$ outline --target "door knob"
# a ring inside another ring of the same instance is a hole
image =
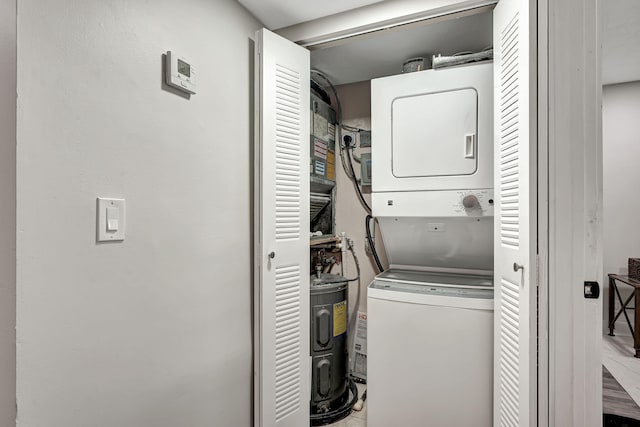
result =
[[[514,272],[517,272],[519,270],[524,270],[524,266],[522,265],[520,265],[515,262],[514,261],[513,268]]]
[[[269,253],[268,256],[270,259],[274,259],[275,257],[275,251],[274,253],[273,251]]]

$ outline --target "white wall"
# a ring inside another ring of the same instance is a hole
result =
[[[640,82],[635,82],[605,86],[603,90],[603,217],[604,253],[603,304],[604,319],[603,326],[608,333],[608,318],[608,273],[627,274],[628,257],[640,257],[640,197],[638,197],[638,188],[640,188],[640,176],[637,172],[640,159]],[[622,316],[616,323],[616,333],[630,335],[629,329]],[[628,295],[630,290],[624,285],[620,287],[623,295]],[[633,312],[628,313],[632,319]]]
[[[15,416],[15,274],[16,270],[15,243],[16,239],[15,216],[15,196],[16,174],[15,164],[16,152],[15,146],[16,118],[16,0],[1,0],[0,5],[0,64],[0,426],[9,426],[14,424]]]
[[[31,427],[250,426],[252,421],[251,254],[251,193],[252,37],[259,23],[233,0],[193,0],[183,1],[73,0],[62,2],[23,1],[18,2],[18,141],[17,164],[18,197],[17,280],[17,392],[19,425]],[[122,243],[95,244],[96,197],[100,196],[127,199],[127,239]],[[190,59],[198,68],[198,93],[189,100],[162,87],[162,54],[170,49]]]
[[[361,271],[360,299],[359,310],[365,312],[367,311],[366,293],[368,285],[378,273],[372,258],[365,251],[365,218],[367,213],[359,201],[355,188],[347,176],[337,155],[336,164],[337,178],[336,230],[346,232],[348,237],[354,240],[355,246],[355,253],[359,260]],[[365,129],[371,129],[371,100],[370,81],[337,86],[342,108],[343,122],[348,125]],[[388,268],[385,250],[379,229],[376,225],[376,247],[384,267]],[[350,278],[356,277],[356,268],[352,256],[348,253],[346,267],[346,276]],[[357,291],[356,281],[350,285],[349,299],[351,307],[355,306]],[[360,178],[360,163],[353,162],[356,176]],[[371,205],[371,198],[370,193],[365,192],[364,197],[368,204]],[[363,152],[371,152],[368,148],[356,149],[357,156]],[[370,225],[374,227],[373,220]]]

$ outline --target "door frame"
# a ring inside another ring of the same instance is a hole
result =
[[[532,324],[537,325],[538,345],[538,382],[533,385],[537,390],[537,409],[538,426],[549,426],[549,398],[550,394],[549,369],[549,294],[548,290],[549,214],[548,198],[549,190],[549,171],[547,162],[538,159],[548,159],[548,122],[547,111],[548,23],[547,16],[548,0],[537,0],[538,27],[537,29],[538,75],[537,141],[530,141],[537,145],[537,171],[538,245],[537,269],[538,287],[538,320]],[[322,49],[364,37],[378,29],[393,30],[419,25],[424,25],[424,21],[436,22],[475,13],[482,13],[492,9],[499,0],[476,0],[470,1],[448,0],[448,6],[439,1],[438,8],[427,9],[404,16],[387,16],[383,21],[374,21],[381,18],[372,11],[370,15],[360,10],[358,17],[369,16],[373,21],[358,21],[359,25],[351,29],[339,27],[339,22],[326,27],[325,33],[321,31],[323,18],[311,23],[295,25],[275,32],[312,50]],[[423,6],[435,2],[428,0],[422,0]],[[378,7],[380,3],[369,8]]]
[[[537,103],[537,194],[538,248],[537,261],[538,311],[537,327],[538,343],[538,373],[537,383],[538,402],[537,413],[538,427],[549,427],[550,398],[549,365],[550,356],[549,337],[549,221],[549,178],[548,155],[549,150],[548,121],[548,19],[540,19],[548,16],[548,0],[538,0],[537,5],[538,24],[537,33],[537,78],[538,84]]]
[[[602,276],[602,234],[601,227],[602,197],[601,124],[600,31],[598,21],[600,2],[537,0],[538,20],[538,138],[537,143],[538,199],[538,313],[537,322],[538,344],[538,426],[600,426],[602,421],[601,400],[601,370],[592,368],[601,365],[602,299],[588,300],[583,299],[582,283],[586,280],[599,281]],[[498,1],[423,0],[411,3],[423,5],[420,11],[406,9],[410,2],[399,0],[397,10],[383,10],[390,5],[379,3],[335,16],[289,27],[276,31],[281,35],[312,50],[354,37],[361,37],[367,32],[413,24],[430,19],[446,19],[446,15],[490,6]],[[575,79],[575,68],[582,69],[581,78]],[[581,35],[581,44],[576,45],[576,34]],[[576,97],[581,108],[575,108]]]
[[[548,302],[548,367],[549,377],[540,379],[548,382],[548,426],[602,426],[602,299],[584,299],[583,281],[600,281],[602,277],[602,130],[601,100],[599,1],[566,0],[561,2],[539,0],[539,25],[546,25],[541,55],[544,63],[539,78],[541,128],[540,150],[543,155],[539,167],[547,182],[540,186],[546,193],[548,229],[545,256],[541,257],[541,293]]]

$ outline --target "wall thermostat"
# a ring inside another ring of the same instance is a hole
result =
[[[194,65],[184,58],[176,55],[170,51],[167,51],[166,56],[166,83],[175,88],[190,94],[196,94],[196,74]]]

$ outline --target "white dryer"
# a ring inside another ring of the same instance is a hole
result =
[[[368,394],[367,427],[457,427],[462,426],[491,427],[493,404],[493,285],[491,276],[443,274],[391,270],[379,275],[370,285],[368,291]]]
[[[437,190],[487,189],[493,187],[493,66],[492,62],[397,75],[371,80],[372,145],[372,192],[374,196],[380,193]]]

